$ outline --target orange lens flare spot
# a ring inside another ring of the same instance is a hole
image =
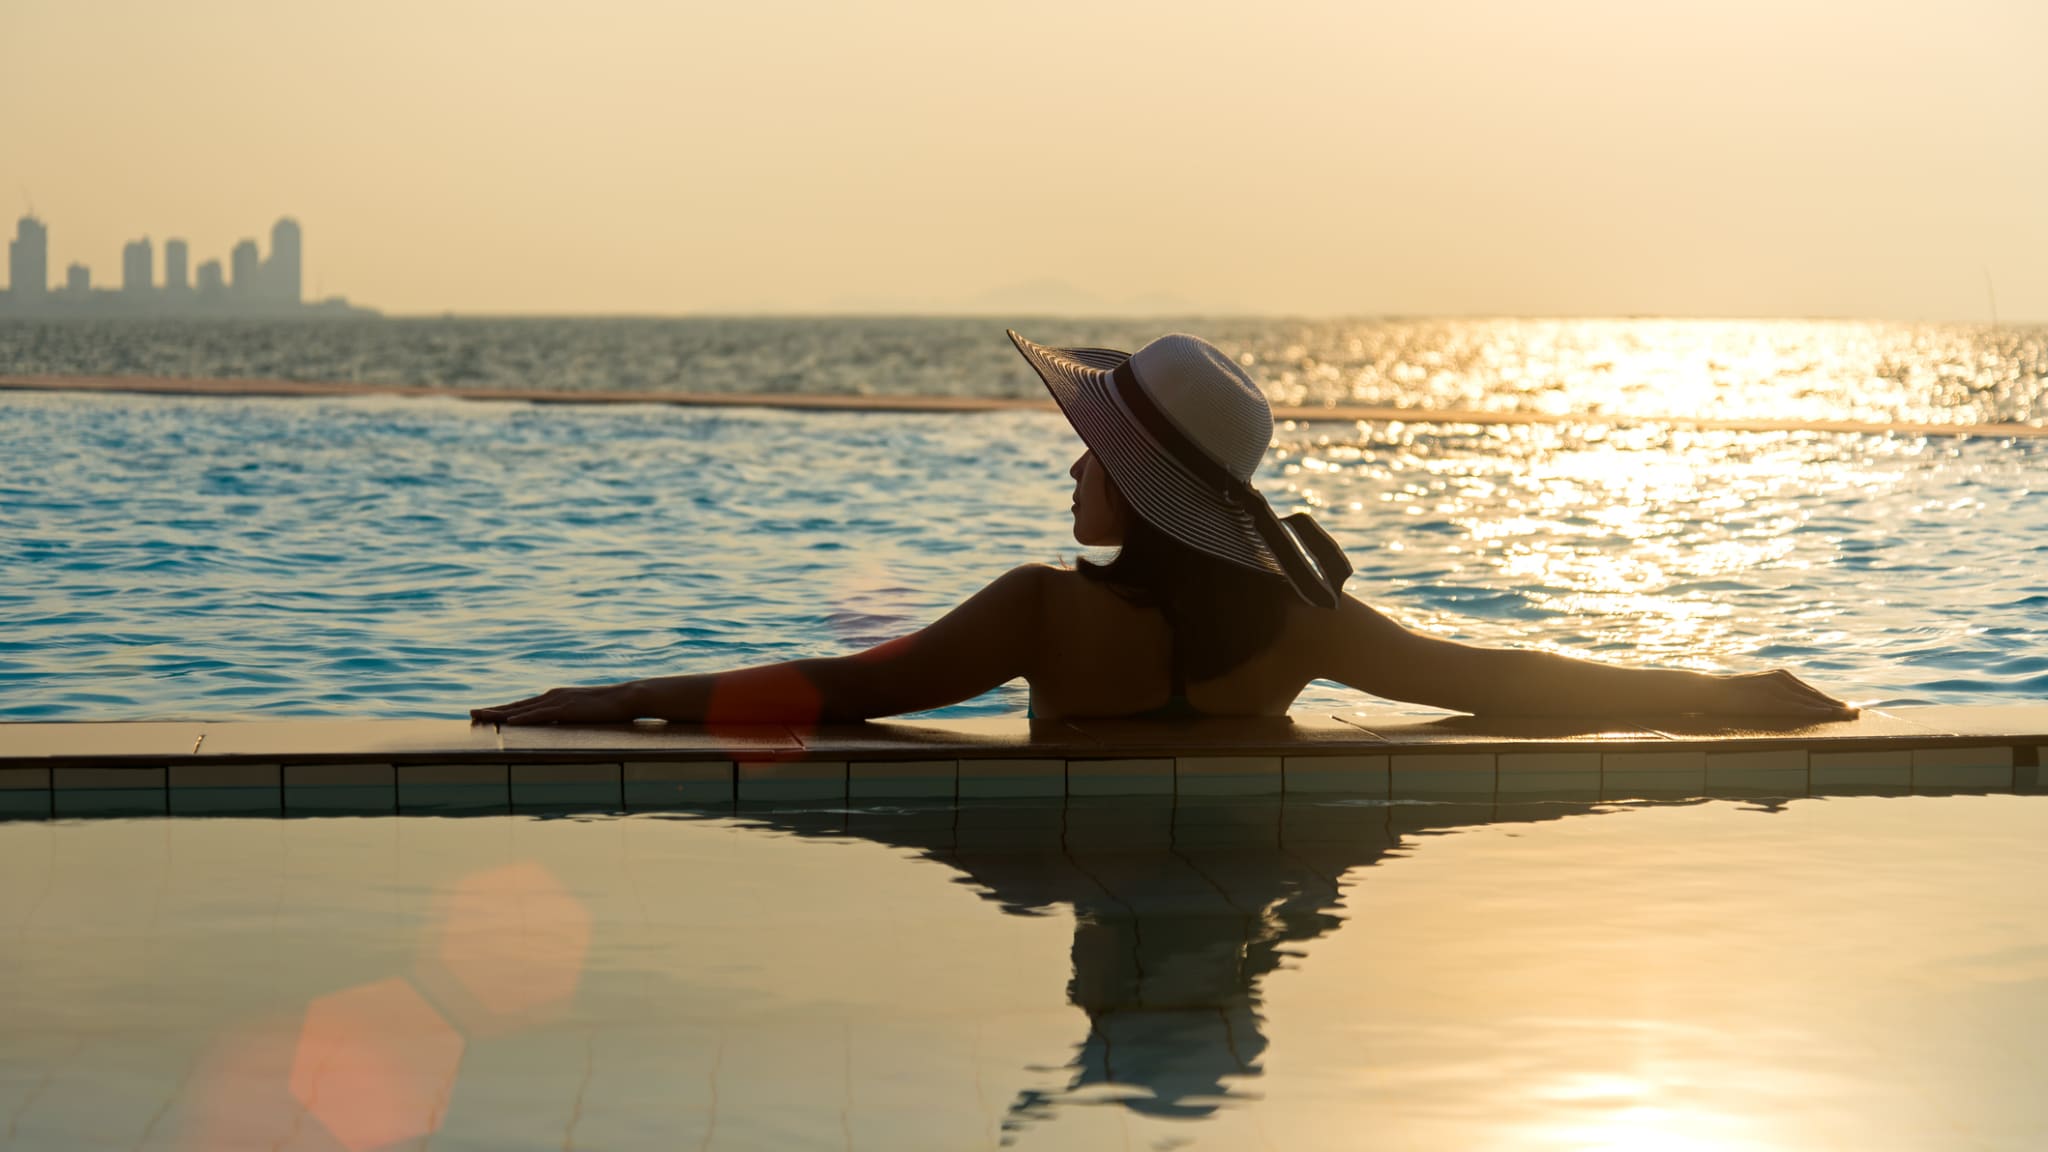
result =
[[[349,1152],[366,1152],[437,1131],[442,1124],[464,1049],[464,1039],[404,978],[393,978],[320,997],[309,1004],[300,1031],[289,1080],[291,1095]]]
[[[343,1152],[343,1144],[316,1123],[307,1123],[305,1106],[292,1095],[289,1082],[304,1020],[298,1013],[252,1019],[219,1035],[194,1071],[180,1126],[170,1145],[179,1152],[209,1152],[216,1149],[291,1148],[298,1152]]]
[[[453,888],[437,951],[440,963],[489,1019],[477,1022],[484,1030],[497,1030],[531,1014],[566,1003],[578,985],[590,944],[592,918],[587,908],[543,865],[527,861],[468,875]]]

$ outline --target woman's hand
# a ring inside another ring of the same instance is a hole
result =
[[[1783,669],[1766,672],[1722,675],[1716,678],[1718,691],[1711,710],[1718,713],[1738,713],[1781,716],[1808,716],[1818,719],[1846,719],[1858,715],[1859,710],[1846,702],[1830,696]]]
[[[556,688],[540,695],[502,706],[472,709],[472,722],[514,725],[625,723],[637,718],[629,696],[630,684],[600,686]]]

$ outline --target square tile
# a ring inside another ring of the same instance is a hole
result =
[[[1922,736],[1940,734],[1935,728],[1876,709],[1865,709],[1855,718],[1814,722],[1782,717],[1753,716],[1739,717],[1705,715],[1675,717],[1644,721],[1645,725],[1670,738],[1696,741],[1797,744],[1808,748],[1831,741],[1858,740],[1881,740],[1899,736]]]
[[[0,767],[0,818],[43,818],[52,815],[51,770],[46,767]]]
[[[1141,759],[1069,759],[1067,763],[1067,787],[1070,796],[1174,795],[1174,760],[1170,758],[1145,758]]]
[[[1070,796],[1065,809],[1064,849],[1073,852],[1104,853],[1151,852],[1173,846],[1174,805],[1169,794]]]
[[[1283,846],[1325,843],[1348,843],[1364,841],[1383,840],[1387,834],[1388,814],[1392,807],[1384,801],[1348,801],[1335,798],[1311,799],[1290,796],[1282,804],[1279,833]]]
[[[1290,756],[1283,759],[1284,792],[1289,795],[1359,795],[1385,799],[1389,794],[1389,756],[1384,754]]]
[[[49,790],[0,790],[0,819],[44,819],[54,815],[54,794]]]
[[[1224,848],[1253,847],[1278,848],[1283,798],[1275,794],[1263,796],[1182,796],[1174,808],[1172,831],[1174,848]]]
[[[925,760],[857,761],[848,763],[848,795],[851,800],[887,798],[952,799],[957,793],[958,761],[950,759]]]
[[[1066,792],[1066,761],[1062,759],[963,759],[958,762],[957,794],[960,799],[1008,797],[1063,797]]]
[[[0,724],[0,759],[61,758],[95,760],[139,758],[172,758],[194,754],[205,727],[197,722],[22,722]]]
[[[1495,754],[1489,753],[1446,753],[1442,754],[1394,753],[1390,763],[1390,798],[1394,800],[1413,799],[1461,799],[1476,795],[1491,796],[1495,789],[1497,770]]]
[[[2032,794],[2048,790],[2048,768],[2043,767],[2044,762],[2048,762],[2048,745],[2016,750],[2014,774],[2014,790]],[[2028,751],[2032,753],[2031,757],[2027,756]]]
[[[52,773],[49,767],[9,767],[0,767],[0,792],[19,791],[48,792],[52,786]]]
[[[1397,836],[1412,836],[1421,832],[1447,832],[1453,828],[1476,828],[1482,824],[1492,824],[1498,809],[1488,797],[1473,797],[1473,799],[1433,799],[1425,804],[1396,804],[1386,811],[1386,830]],[[1519,808],[1533,808],[1528,803]]]
[[[955,846],[955,811],[950,800],[931,801],[912,798],[885,801],[862,806],[856,802],[847,813],[846,827],[848,834],[865,838],[887,845],[938,851],[951,851]]]
[[[1708,750],[1706,754],[1706,793],[1711,796],[1733,798],[1777,797],[1802,797],[1808,795],[1808,751],[1804,748],[1768,748],[1762,749],[1720,751]]]
[[[2014,750],[2009,746],[1916,749],[1912,752],[1913,786],[1916,791],[1975,790],[2010,790],[2015,784]]]
[[[509,773],[510,801],[514,811],[550,810],[603,811],[623,811],[622,768],[618,762],[586,762],[540,763],[512,762]]]
[[[394,766],[387,763],[286,763],[283,767],[285,812],[289,813],[349,815],[394,814],[397,810],[397,780]]]
[[[731,806],[735,799],[735,764],[727,760],[681,761],[636,761],[623,763],[623,791],[628,810],[657,810]]]
[[[1072,735],[1069,729],[1060,721],[1030,721],[1020,717],[990,717],[953,719],[877,720],[856,724],[840,724],[792,729],[792,733],[809,753],[850,756],[865,755],[888,759],[912,760],[978,752],[985,757],[1011,750],[1027,750],[1044,743],[1059,743]]]
[[[122,768],[59,767],[52,771],[53,811],[58,816],[163,814],[168,811],[166,769],[161,766]]]
[[[1393,715],[1370,711],[1356,711],[1338,715],[1338,719],[1393,745],[1488,745],[1499,744],[1658,743],[1665,737],[1634,722],[1595,718],[1543,717],[1481,717],[1463,714],[1444,714],[1423,716]]]
[[[175,815],[280,814],[284,811],[281,768],[279,764],[222,763],[183,764],[174,763],[168,766],[168,810]]]
[[[1609,752],[1602,755],[1601,798],[1606,800],[1687,798],[1702,796],[1706,791],[1706,754],[1703,748],[1650,752]]]
[[[207,756],[242,756],[266,759],[306,756],[339,757],[375,762],[403,756],[460,758],[494,754],[500,748],[496,725],[473,724],[466,720],[305,719],[273,721],[209,722],[205,727],[200,751]]]
[[[1065,830],[1065,810],[1063,798],[1015,798],[992,804],[976,803],[964,800],[956,809],[954,826],[956,851],[963,855],[1023,853],[1057,853],[1062,850]]]
[[[843,804],[847,796],[848,769],[845,761],[766,760],[756,761],[737,761],[737,802],[742,805],[759,804],[767,805],[796,802],[834,802]]]
[[[1552,798],[1593,800],[1600,798],[1602,755],[1597,750],[1552,752],[1501,752],[1497,758],[1497,792],[1504,799],[1512,796],[1518,799]]]
[[[848,814],[842,802],[817,801],[762,802],[750,804],[742,800],[735,808],[733,818],[756,826],[767,827],[805,837],[833,837],[846,835]]]
[[[1809,780],[1812,795],[1897,795],[1910,791],[1912,779],[1912,752],[1903,749],[1888,751],[1811,752],[1809,756]]]
[[[1991,706],[1903,706],[1885,710],[1901,720],[1945,733],[1968,736],[2011,736],[2030,743],[2048,736],[2048,704],[2018,704]]]
[[[1067,746],[1080,754],[1066,757],[1074,760],[1095,751],[1133,758],[1172,757],[1196,748],[1216,755],[1225,753],[1285,755],[1307,748],[1331,745],[1345,747],[1377,743],[1370,735],[1308,714],[1268,717],[1218,717],[1172,722],[1077,718],[1066,722],[1074,734]]]
[[[1397,835],[1440,832],[1452,829],[1474,827],[1494,823],[1499,808],[1490,798],[1474,797],[1466,800],[1442,800],[1423,803],[1397,803],[1390,806],[1387,818],[1387,827],[1390,833]],[[1522,804],[1518,807],[1536,807],[1532,804]]]
[[[705,759],[739,759],[743,755],[800,754],[803,747],[788,727],[781,725],[692,725],[653,723],[639,723],[624,725],[594,726],[507,726],[500,729],[498,738],[506,752],[557,752],[618,753],[617,759],[642,758],[666,760]]]
[[[397,769],[398,811],[402,813],[435,812],[505,813],[510,811],[509,769],[506,764],[457,763],[437,764],[406,764]]]
[[[1283,791],[1282,758],[1278,756],[1181,756],[1175,758],[1175,793],[1181,796],[1277,796]]]

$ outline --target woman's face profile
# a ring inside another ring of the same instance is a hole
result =
[[[1074,519],[1073,534],[1078,543],[1088,546],[1109,546],[1122,544],[1127,513],[1124,505],[1107,473],[1090,451],[1082,454],[1069,469],[1076,482],[1072,508]]]

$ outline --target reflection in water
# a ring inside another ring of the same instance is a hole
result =
[[[712,817],[68,821],[0,822],[0,1142],[23,1148],[790,1148],[1286,1148],[2034,1148],[2048,1118],[2036,1083],[2048,1028],[2048,931],[2036,880],[2048,866],[2048,801],[1997,795],[1590,806],[1228,802],[909,805]]]
[[[1030,916],[1069,906],[1075,919],[1067,997],[1090,1021],[1059,1090],[1024,1090],[1011,1107],[1007,1130],[1052,1117],[1061,1105],[1113,1104],[1157,1118],[1202,1119],[1236,1099],[1257,1098],[1246,1082],[1260,1076],[1267,1045],[1260,982],[1302,952],[1297,947],[1342,925],[1344,874],[1398,854],[1404,837],[1484,823],[1545,821],[1597,810],[1597,806],[1560,803],[1505,806],[1456,804],[1386,805],[1369,802],[1288,805],[1239,799],[1218,808],[1133,802],[1126,806],[1132,830],[1171,820],[1171,842],[1149,845],[1140,837],[1122,845],[1093,841],[1076,849],[1060,823],[1045,828],[1040,848],[1019,851],[1013,827],[977,831],[969,820],[933,826],[947,810],[870,809],[846,814],[748,812],[748,821],[804,835],[850,835],[920,852],[1010,914]]]

